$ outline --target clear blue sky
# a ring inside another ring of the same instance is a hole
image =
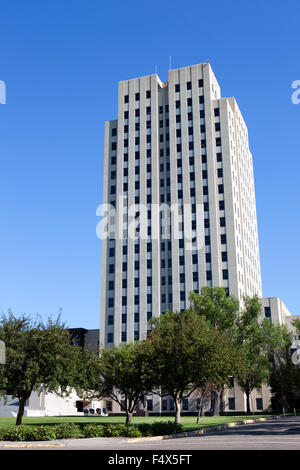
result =
[[[216,0],[211,2],[201,0],[152,2],[147,1],[105,2],[98,0],[1,0],[0,15],[0,79],[5,81],[7,88],[7,105],[0,105],[0,208],[1,212],[0,277],[0,311],[6,312],[9,307],[16,313],[39,314],[44,318],[62,311],[62,317],[70,327],[99,328],[101,242],[96,238],[96,207],[102,200],[102,180],[104,121],[117,118],[117,95],[118,81],[154,73],[156,65],[161,80],[166,81],[170,55],[173,69],[209,60],[221,87],[222,96],[235,96],[247,123],[254,163],[263,287],[263,296],[279,296],[294,314],[300,314],[299,283],[300,254],[299,185],[300,166],[299,143],[300,106],[291,103],[291,83],[300,78],[300,5],[299,0],[273,1]]]

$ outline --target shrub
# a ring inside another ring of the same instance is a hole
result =
[[[55,440],[56,436],[55,431],[53,426],[37,426],[22,425],[18,426],[5,428],[0,429],[0,439],[7,441],[38,441]]]
[[[105,437],[118,437],[122,436],[127,437],[141,437],[142,433],[139,429],[137,425],[128,425],[130,426],[123,424],[118,424],[114,425],[107,425],[105,428]]]
[[[103,425],[93,424],[88,424],[84,426],[82,432],[83,436],[87,438],[100,437],[104,436],[105,429]]]
[[[161,435],[172,434],[182,432],[183,428],[181,424],[178,424],[171,421],[167,421],[169,422],[155,422],[151,424],[141,423],[143,424],[138,425],[139,430],[141,431],[143,435],[148,436],[156,436]]]
[[[0,439],[6,441],[25,441],[27,437],[27,431],[25,426],[18,426],[13,427],[1,428],[0,433]]]
[[[62,423],[57,425],[53,426],[55,430],[56,439],[66,439],[79,437],[83,434],[79,426],[74,423]]]
[[[37,425],[39,426],[25,426],[24,425],[26,438],[22,440],[33,441],[42,441],[55,440],[56,438],[55,426],[41,426]]]

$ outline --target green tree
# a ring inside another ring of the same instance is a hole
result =
[[[259,317],[261,313],[261,305],[257,296],[252,297],[254,298],[244,297],[245,307],[237,319],[235,337],[240,350],[241,366],[237,371],[235,378],[246,395],[247,413],[251,413],[250,400],[250,395],[254,388],[259,387],[264,383],[267,383],[271,372],[272,358],[279,347],[280,349],[283,339],[282,333],[279,326],[272,325],[267,319],[260,321]]]
[[[271,401],[273,410],[279,410],[283,408],[288,409],[298,408],[300,403],[300,367],[297,360],[295,363],[293,352],[294,352],[293,336],[292,332],[287,329],[286,325],[282,325],[281,329],[283,340],[280,347],[274,352],[273,356],[271,372],[269,380],[269,384],[271,388],[272,396]]]
[[[16,421],[17,425],[21,425],[25,404],[34,389],[39,393],[44,390],[63,396],[68,395],[73,387],[79,392],[85,384],[85,376],[81,367],[81,353],[79,348],[71,345],[69,332],[61,322],[59,318],[55,321],[50,320],[45,324],[41,321],[33,321],[30,317],[24,316],[17,317],[10,312],[6,315],[2,315],[0,319],[0,339],[6,343],[6,364],[0,366],[2,373],[1,396],[10,395],[19,400],[19,408]]]
[[[203,316],[209,321],[210,325],[218,330],[221,335],[223,334],[228,335],[232,338],[234,334],[236,322],[239,311],[239,301],[233,296],[228,296],[226,290],[221,287],[213,287],[213,288],[206,286],[201,289],[200,294],[196,294],[195,292],[191,292],[190,296],[191,306],[190,308],[199,315]],[[222,403],[221,398],[224,391],[225,383],[221,381],[210,384],[211,393],[211,414],[215,416],[219,415],[220,409]]]
[[[201,289],[200,294],[193,292],[190,293],[191,308],[198,314],[205,317],[210,323],[214,327],[224,331],[231,329],[235,323],[239,310],[239,301],[233,296],[228,296],[225,289],[221,287],[210,287],[206,286]]]
[[[185,312],[178,313],[168,312],[167,314],[153,320],[153,325],[151,333],[145,342],[144,374],[149,381],[146,388],[161,396],[170,395],[174,401],[176,413],[175,422],[180,423],[181,405],[183,400],[188,397],[196,390],[203,387],[209,382],[213,383],[218,382],[224,383],[234,370],[234,356],[230,339],[211,326],[205,318],[190,310]]]
[[[98,383],[94,383],[89,387],[96,392],[91,391],[92,394],[100,398],[109,397],[114,401],[119,404],[121,408],[126,414],[126,423],[128,426],[131,422],[132,415],[137,405],[140,398],[145,392],[145,378],[143,374],[144,368],[143,360],[144,362],[143,343],[131,343],[116,347],[104,349],[100,352],[100,367],[101,371]]]

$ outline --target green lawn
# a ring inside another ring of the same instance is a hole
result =
[[[23,424],[38,425],[47,425],[63,423],[97,424],[112,424],[125,423],[125,417],[116,416],[104,417],[87,417],[60,416],[56,417],[23,417]],[[180,419],[183,426],[184,431],[190,431],[206,427],[246,420],[247,419],[253,419],[252,415],[247,416],[243,415],[244,416],[231,416],[209,417],[200,417],[200,422],[197,426],[196,420],[196,416],[184,416]],[[153,417],[132,417],[132,424],[160,422],[167,421],[174,421],[174,416],[157,416]],[[0,417],[0,427],[14,426],[17,418],[11,417]],[[271,415],[258,415],[253,417],[255,418],[271,417]]]

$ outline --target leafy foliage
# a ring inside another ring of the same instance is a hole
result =
[[[64,324],[60,323],[60,317],[55,321],[50,320],[45,324],[41,321],[32,321],[30,317],[23,316],[17,317],[10,312],[0,318],[0,339],[6,343],[6,364],[1,366],[0,380],[4,377],[0,384],[1,396],[10,395],[19,399],[20,404],[17,419],[17,424],[21,424],[24,411],[25,402],[30,396],[33,390],[40,392],[44,390],[64,396],[68,395],[73,388],[79,392],[85,388],[87,382],[86,363],[91,364],[94,359],[92,354],[72,345],[70,335]]]

